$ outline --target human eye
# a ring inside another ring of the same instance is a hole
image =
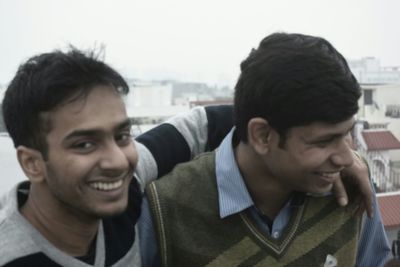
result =
[[[127,145],[131,143],[132,139],[132,135],[130,129],[129,129],[122,131],[117,134],[116,136],[116,140],[118,144],[123,145]]]
[[[71,147],[75,150],[79,152],[84,153],[90,152],[95,149],[95,142],[87,140],[83,140],[85,141],[78,141],[73,143]]]
[[[314,145],[318,146],[316,147],[324,148],[330,145],[334,140],[334,138],[328,138],[324,139],[318,140],[314,142]]]

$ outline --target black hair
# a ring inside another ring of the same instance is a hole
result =
[[[358,100],[361,94],[360,86],[351,72],[345,59],[328,41],[323,38],[298,34],[275,33],[263,39],[257,49],[253,49],[249,56],[241,64],[241,73],[235,88],[234,109],[235,123],[240,140],[247,143],[247,126],[250,119],[256,117],[261,117],[267,120],[272,127],[279,133],[283,143],[290,128],[297,126],[304,126],[315,122],[336,123],[346,120],[355,114],[358,109]]]
[[[51,129],[51,123],[41,115],[45,112],[52,110],[65,101],[72,100],[87,96],[94,86],[103,85],[107,85],[113,87],[119,94],[124,95],[128,94],[129,90],[129,86],[124,79],[119,73],[99,59],[99,54],[94,51],[83,52],[71,46],[67,53],[59,50],[48,53],[39,54],[28,59],[24,64],[20,65],[15,76],[7,87],[2,105],[4,121],[8,132],[13,141],[15,147],[24,146],[38,150],[47,158],[48,149],[46,139],[46,135]]]

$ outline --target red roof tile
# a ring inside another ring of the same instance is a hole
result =
[[[386,228],[400,227],[400,190],[399,192],[389,193],[378,194],[377,197],[378,202],[383,223]]]
[[[363,130],[362,135],[366,143],[368,152],[369,151],[374,150],[383,150],[400,149],[400,141],[393,135],[391,131],[364,131]]]

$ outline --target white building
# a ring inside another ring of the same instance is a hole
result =
[[[400,67],[381,67],[379,59],[373,57],[366,57],[359,60],[348,60],[349,66],[354,75],[360,84],[400,84]]]
[[[155,107],[172,106],[172,84],[164,84],[152,82],[143,82],[139,83],[137,82],[129,87],[132,89],[128,96],[127,103],[127,107]]]
[[[359,102],[360,109],[358,114],[361,119],[367,120],[371,127],[380,128],[386,128],[392,132],[398,138],[400,138],[400,84],[386,85],[362,85],[362,96]]]
[[[400,190],[400,112],[396,112],[400,107],[400,85],[363,85],[362,90],[363,94],[359,102],[360,109],[358,114],[359,122],[355,127],[356,147],[367,160],[370,167],[373,180],[381,191],[387,191]]]
[[[383,192],[390,191],[400,190],[400,142],[390,131],[383,129],[362,129],[357,132],[357,141],[358,139],[357,149],[364,157],[368,161],[372,178],[379,191]]]
[[[174,105],[172,100],[173,88],[171,83],[164,83],[149,81],[136,81],[130,85],[131,90],[126,99],[127,111],[129,117],[133,119],[133,127],[134,135],[137,135],[152,128],[171,117],[175,115],[189,110],[189,103],[178,105]]]

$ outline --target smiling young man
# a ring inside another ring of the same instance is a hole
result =
[[[128,201],[128,190],[138,158],[130,133],[131,124],[125,110],[123,100],[113,86],[96,85],[92,87],[84,98],[74,99],[78,95],[73,95],[61,103],[59,107],[48,113],[44,112],[42,116],[47,117],[50,130],[46,137],[47,145],[47,157],[43,162],[41,157],[37,157],[37,152],[23,146],[17,149],[23,166],[29,166],[25,170],[32,176],[37,177],[39,183],[35,184],[42,202],[47,202],[48,206],[36,207],[36,201],[32,202],[30,197],[21,212],[33,221],[36,216],[41,214],[28,212],[42,208],[58,210],[61,218],[71,210],[74,210],[74,214],[88,221],[99,218],[108,217],[122,213],[126,208]],[[47,182],[42,182],[41,178]]]
[[[3,104],[3,113],[7,129],[15,145],[19,162],[29,181],[22,184],[11,192],[7,204],[3,209],[1,234],[2,238],[2,253],[0,265],[11,266],[83,266],[87,264],[99,266],[110,266],[116,264],[129,265],[137,257],[131,248],[134,238],[134,225],[139,215],[140,191],[138,183],[132,179],[138,157],[130,132],[131,126],[122,97],[129,92],[128,86],[122,77],[107,65],[75,49],[67,53],[57,52],[43,54],[33,57],[21,66],[6,92]],[[125,212],[130,204],[129,212]]]
[[[364,219],[354,216],[336,203],[331,193],[333,183],[338,180],[340,172],[355,163],[350,134],[354,124],[361,91],[344,58],[331,44],[322,38],[297,34],[276,33],[265,38],[241,64],[241,74],[235,88],[235,99],[234,104],[235,126],[215,152],[208,153],[191,162],[179,166],[163,178],[150,184],[146,189],[147,197],[143,203],[141,222],[141,243],[144,266],[271,266],[382,266],[390,252],[375,199],[373,219]],[[158,249],[154,247],[154,240],[158,240]]]

